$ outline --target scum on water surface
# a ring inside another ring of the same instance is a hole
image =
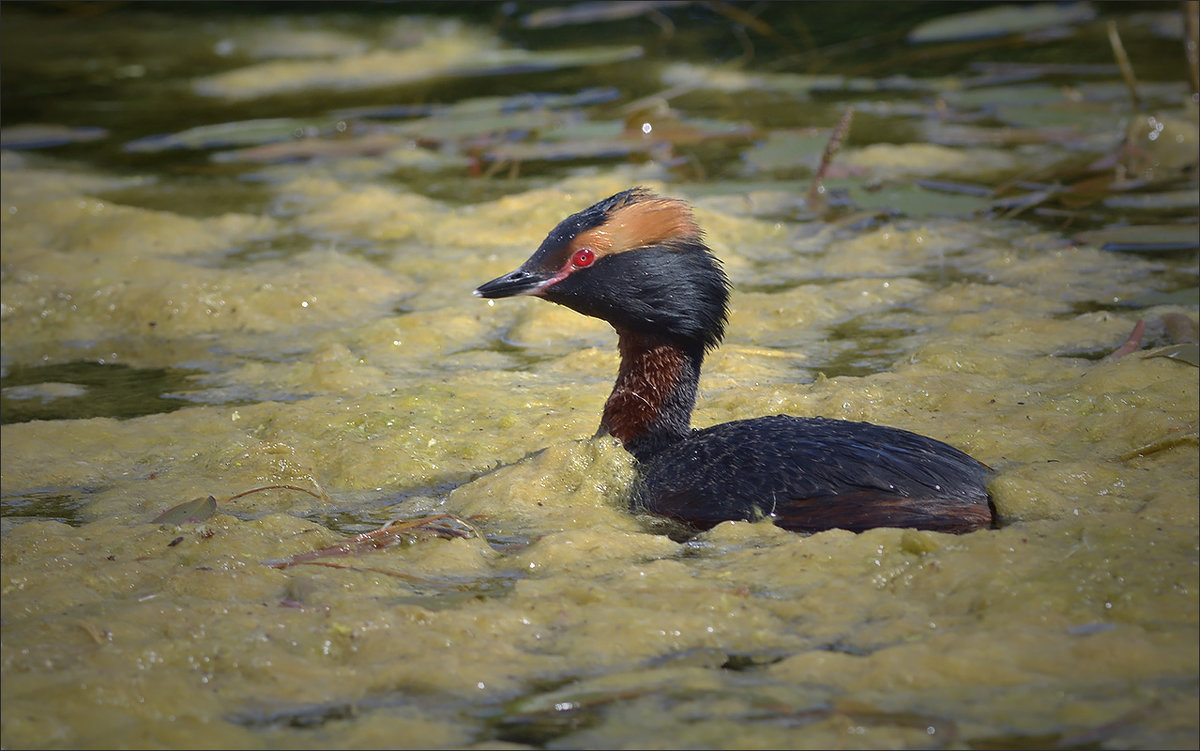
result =
[[[1191,747],[1198,739],[1196,110],[1178,4],[1043,6],[1037,14],[905,5],[684,3],[444,6],[4,5],[2,198],[2,716],[3,747],[766,747]],[[615,441],[592,437],[617,363],[608,327],[536,300],[491,307],[469,291],[524,259],[561,217],[638,183],[689,200],[735,285],[727,342],[706,361],[696,424],[778,413],[871,420],[945,439],[994,467],[999,528],[958,538],[903,529],[794,535],[765,524],[724,524],[694,539],[624,510],[634,467]],[[854,116],[816,191],[809,192],[833,130],[848,110]],[[1114,22],[1136,79],[1136,107],[1111,49],[1108,21]]]

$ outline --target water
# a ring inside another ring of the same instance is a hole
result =
[[[5,5],[3,69],[3,645],[3,746],[420,747],[523,745],[538,747],[1190,747],[1197,742],[1197,293],[1196,108],[1183,59],[1178,5],[1035,6],[1048,16],[1023,30],[1028,14],[985,21],[1009,35],[972,37],[963,18],[944,41],[908,42],[949,6],[825,4],[594,6],[616,16],[578,21],[525,5]],[[638,183],[689,200],[735,285],[727,340],[705,363],[696,425],[780,412],[882,422],[947,440],[994,467],[999,528],[962,537],[898,530],[796,536],[765,524],[726,524],[693,539],[624,509],[633,466],[621,447],[593,435],[617,365],[609,326],[534,299],[479,301],[469,291],[522,262],[561,217]],[[1139,80],[1140,111],[1133,107],[1108,43],[1106,21],[1115,20]],[[854,119],[814,201],[809,188],[833,128],[849,108]],[[216,515],[180,524],[151,524],[163,510],[213,495]],[[436,522],[352,541],[389,521],[442,513],[467,522]],[[1146,329],[1134,353],[1110,359],[1141,319]],[[1145,246],[1104,250],[1129,225]]]

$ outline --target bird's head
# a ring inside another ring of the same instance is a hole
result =
[[[718,260],[712,255],[688,205],[682,201],[658,196],[640,187],[616,194],[562,220],[548,235],[535,253],[516,270],[481,285],[473,294],[489,299],[523,295],[537,296],[611,323],[617,330],[674,342],[701,351],[716,347],[723,336],[729,291],[729,282]]]

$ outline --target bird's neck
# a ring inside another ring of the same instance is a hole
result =
[[[702,347],[687,348],[674,343],[618,329],[621,360],[615,386],[605,405],[600,430],[621,440],[627,450],[641,461],[690,434],[691,413],[695,402],[699,376],[704,354]]]

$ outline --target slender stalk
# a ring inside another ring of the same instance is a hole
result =
[[[1107,24],[1108,36],[1115,56],[1130,94],[1132,105],[1135,112],[1141,110],[1141,104],[1137,89],[1137,84],[1133,69],[1118,32],[1116,23],[1110,19]]]
[[[1189,78],[1194,96],[1200,95],[1200,1],[1190,0],[1181,4],[1183,13],[1185,30],[1184,39],[1184,48],[1187,61]]]
[[[821,162],[811,184],[808,196],[808,203],[811,210],[823,200],[824,192],[823,181],[830,166],[844,139],[849,131],[853,115],[853,108],[847,108],[834,129],[823,153]]]

